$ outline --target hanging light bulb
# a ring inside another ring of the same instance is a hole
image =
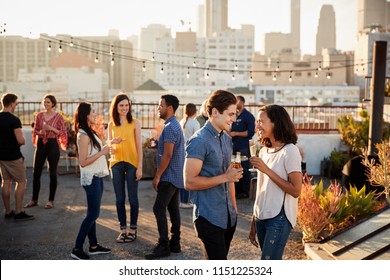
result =
[[[114,66],[115,61],[114,63],[114,57],[112,57],[111,62],[111,66]]]
[[[276,73],[274,73],[273,76],[273,81],[276,81],[277,79]]]
[[[289,81],[291,84],[292,80],[292,71],[290,71]]]
[[[142,71],[145,72],[146,70],[145,61],[143,61]]]
[[[60,40],[59,43],[59,48],[58,49],[59,53],[62,53],[63,52],[62,47],[62,40]]]
[[[71,40],[69,44],[70,47],[73,47],[74,46],[73,41],[73,37],[70,38]]]
[[[318,72],[316,70],[315,74],[315,78],[318,78]]]
[[[327,75],[326,77],[328,78],[326,79],[330,79],[331,77],[330,69],[328,67],[327,71],[328,69]]]
[[[231,79],[232,77],[233,82],[235,80],[235,76],[233,72]]]
[[[49,40],[48,47],[47,49],[50,53],[51,49],[51,41]]]
[[[98,56],[98,52],[96,52],[95,61],[94,59],[95,63],[97,63],[99,62]]]
[[[111,45],[110,51],[110,55],[113,56],[114,54],[113,45]]]
[[[322,71],[321,61],[319,61],[319,64],[318,71]]]
[[[235,64],[234,69],[237,70],[238,68],[237,60],[235,60]]]
[[[189,67],[188,68],[187,75],[186,76],[188,80],[190,77]]]
[[[196,67],[196,59],[195,61],[196,57],[194,57],[194,60],[192,65],[194,66],[192,67]]]
[[[151,61],[155,61],[155,56],[153,51]]]
[[[162,61],[161,66],[160,73],[163,74],[164,74],[163,62]]]
[[[277,64],[276,71],[279,71],[280,69],[279,65],[279,61],[277,61]]]
[[[209,69],[208,67],[205,74],[205,78],[208,79],[209,79],[209,72],[208,74]]]
[[[252,72],[250,72],[250,78],[249,79],[250,83],[253,83],[253,79]]]

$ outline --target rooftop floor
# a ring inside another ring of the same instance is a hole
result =
[[[0,226],[0,260],[62,260],[71,259],[70,254],[82,220],[86,212],[86,199],[84,190],[80,185],[80,179],[74,173],[58,176],[58,186],[54,209],[44,209],[48,196],[48,174],[45,170],[42,175],[42,184],[39,203],[37,207],[24,209],[27,213],[35,216],[35,220],[15,223],[13,219],[5,220],[3,206],[1,211]],[[92,259],[143,260],[145,254],[150,253],[158,238],[156,223],[152,209],[155,198],[155,192],[152,187],[151,180],[142,180],[139,184],[139,198],[140,206],[138,226],[138,237],[135,242],[123,244],[115,243],[119,231],[115,203],[115,195],[109,175],[104,180],[105,191],[103,195],[100,217],[98,221],[97,234],[99,243],[112,249],[112,254],[93,256]],[[238,200],[239,215],[237,228],[231,246],[228,258],[239,260],[252,260],[259,259],[260,251],[249,243],[248,239],[249,223],[252,213],[253,201],[248,199]],[[192,209],[181,209],[182,232],[181,237],[182,252],[177,254],[173,253],[165,259],[176,260],[193,260],[204,259],[200,247],[200,243],[195,234],[192,222]],[[306,259],[301,240],[301,234],[299,230],[293,230],[284,255],[284,259]],[[28,186],[24,198],[24,204],[30,200],[32,192],[32,168],[27,168]],[[85,250],[88,243],[86,239]],[[127,212],[129,210],[127,202]]]

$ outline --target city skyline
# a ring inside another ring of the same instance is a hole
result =
[[[197,8],[205,0],[192,0],[188,1],[172,0],[161,1],[155,0],[137,0],[125,3],[120,0],[110,0],[110,8],[95,1],[81,1],[70,0],[60,5],[60,10],[58,3],[46,0],[24,1],[9,1],[0,8],[0,25],[5,26],[7,35],[16,35],[38,37],[40,33],[46,33],[50,35],[65,34],[76,36],[106,36],[111,28],[118,30],[121,40],[134,35],[139,35],[141,28],[146,27],[150,24],[162,24],[170,28],[174,37],[176,32],[188,30],[189,26],[195,32],[197,27]],[[315,44],[318,21],[322,5],[327,4],[333,5],[336,16],[336,48],[345,51],[353,50],[357,31],[357,0],[301,0],[301,46],[302,54],[315,54]],[[276,0],[272,1],[258,0],[229,0],[228,25],[232,28],[240,28],[241,24],[253,24],[255,28],[255,50],[264,53],[264,33],[275,32],[290,33],[290,0]],[[131,7],[138,7],[132,10]],[[170,11],[166,11],[168,6]]]

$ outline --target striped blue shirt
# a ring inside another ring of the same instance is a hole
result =
[[[164,150],[164,143],[173,143],[174,147],[172,157],[168,166],[162,175],[160,181],[168,182],[172,184],[178,188],[184,188],[183,171],[185,154],[184,153],[184,138],[182,130],[180,124],[177,120],[175,115],[164,122],[164,127],[159,138],[158,143],[158,151],[157,164],[159,167]]]

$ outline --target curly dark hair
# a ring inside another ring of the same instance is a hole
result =
[[[258,110],[261,112],[265,112],[270,120],[274,125],[274,134],[275,140],[283,142],[285,144],[290,144],[288,143],[296,144],[298,139],[295,127],[288,113],[285,108],[279,105],[274,104],[270,104],[262,107]],[[267,147],[271,147],[271,142],[269,138],[263,138],[262,143]]]

